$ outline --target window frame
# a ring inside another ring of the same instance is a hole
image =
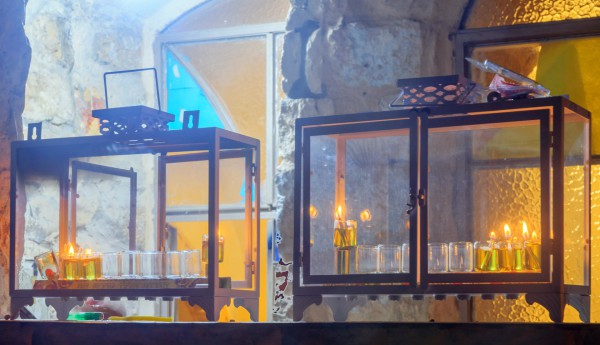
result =
[[[454,44],[455,66],[455,71],[458,75],[462,75],[469,78],[469,64],[464,58],[471,55],[473,48],[477,47],[539,42],[562,39],[589,37],[592,36],[600,36],[600,17],[592,18],[579,19],[551,22],[524,24],[459,30],[453,35]]]
[[[272,23],[238,26],[209,30],[202,30],[172,33],[158,33],[154,45],[154,56],[157,61],[161,100],[162,104],[167,104],[168,95],[166,85],[166,56],[168,48],[176,56],[177,46],[181,45],[213,43],[213,42],[254,38],[265,38],[266,54],[265,58],[266,68],[266,117],[265,168],[265,176],[261,192],[261,219],[271,219],[275,217],[275,204],[276,198],[274,180],[278,157],[277,143],[278,139],[278,132],[276,124],[277,81],[278,74],[277,41],[278,36],[285,34],[285,21]],[[236,131],[226,119],[222,119],[225,129]],[[203,90],[209,96],[210,90]],[[203,86],[200,81],[199,86]]]

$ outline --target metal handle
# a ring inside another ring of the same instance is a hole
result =
[[[411,214],[415,209],[418,204],[421,207],[425,206],[426,203],[425,192],[423,188],[419,189],[418,195],[412,188],[409,197],[409,201],[406,205],[409,207],[406,211],[407,214]]]

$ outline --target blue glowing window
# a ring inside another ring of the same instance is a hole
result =
[[[223,124],[216,111],[204,92],[200,87],[196,81],[184,66],[170,51],[167,51],[166,57],[167,63],[167,81],[168,103],[167,112],[175,115],[175,120],[169,124],[169,129],[173,130],[182,128],[183,111],[190,110],[199,110],[200,114],[199,127],[213,127],[224,128]]]

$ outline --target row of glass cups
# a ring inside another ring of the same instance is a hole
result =
[[[386,244],[374,245],[357,245],[356,250],[356,273],[408,273],[410,270],[410,246],[407,242],[401,245]],[[432,273],[453,272],[469,272],[473,271],[473,242],[452,242],[448,243],[428,243],[428,272]]]
[[[202,276],[202,258],[200,250],[185,250],[183,251],[170,251],[166,252],[156,251],[127,251],[107,253],[102,253],[102,277],[108,279],[148,279],[171,278],[177,278],[188,277],[193,278]]]

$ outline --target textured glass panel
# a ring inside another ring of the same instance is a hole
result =
[[[344,140],[345,144],[336,143],[335,137],[319,136],[311,138],[311,187],[311,240],[313,244],[311,248],[311,274],[331,274],[345,272],[333,264],[347,258],[349,261],[347,273],[355,273],[355,245],[401,244],[409,241],[408,228],[408,216],[405,211],[409,193],[409,156],[407,131],[397,131],[398,135],[390,136],[381,136],[377,133],[361,133],[360,137],[348,137]],[[340,232],[349,235],[338,242],[334,240],[336,210],[341,206],[338,218],[356,223],[354,235],[351,224]],[[335,246],[346,250],[344,259],[336,258]],[[340,166],[340,186],[336,191],[336,163]],[[336,192],[340,194],[340,188],[344,189],[345,197],[336,203]]]
[[[565,121],[565,136],[571,140],[565,140],[565,154],[564,195],[564,226],[565,236],[564,240],[565,250],[564,256],[565,260],[565,269],[564,274],[565,284],[584,285],[590,284],[587,276],[586,260],[589,253],[589,248],[587,235],[588,231],[587,215],[589,211],[586,196],[589,186],[585,186],[589,181],[589,166],[585,158],[589,145],[587,134],[587,121],[575,115],[567,115]]]
[[[207,1],[179,19],[168,28],[166,32],[171,33],[202,30],[209,29],[217,29],[235,26],[249,25],[266,23],[281,22],[285,21],[290,5],[289,0],[221,0],[217,1]]]
[[[600,322],[600,238],[598,235],[598,229],[600,229],[600,165],[594,164],[592,165],[591,184],[591,218],[592,240],[592,248],[591,271],[592,280],[591,285],[592,289],[591,308],[591,322]]]
[[[489,27],[531,23],[535,23],[557,21],[572,19],[590,18],[600,16],[600,8],[596,0],[575,0],[571,1],[553,0],[477,0],[472,5],[466,25],[467,28]]]
[[[479,47],[473,49],[471,57],[481,61],[488,59],[504,67],[536,80],[550,90],[552,95],[568,95],[569,99],[588,110],[593,114],[600,114],[600,79],[596,77],[600,74],[600,66],[595,60],[600,53],[600,37],[583,38],[551,41],[524,44],[502,45]],[[473,80],[483,85],[487,86],[495,75],[480,71],[471,66],[470,75]],[[597,137],[600,130],[600,117],[596,116],[591,118],[593,123],[592,129]],[[592,154],[600,154],[600,141],[593,141]],[[574,138],[566,137],[567,141]]]

